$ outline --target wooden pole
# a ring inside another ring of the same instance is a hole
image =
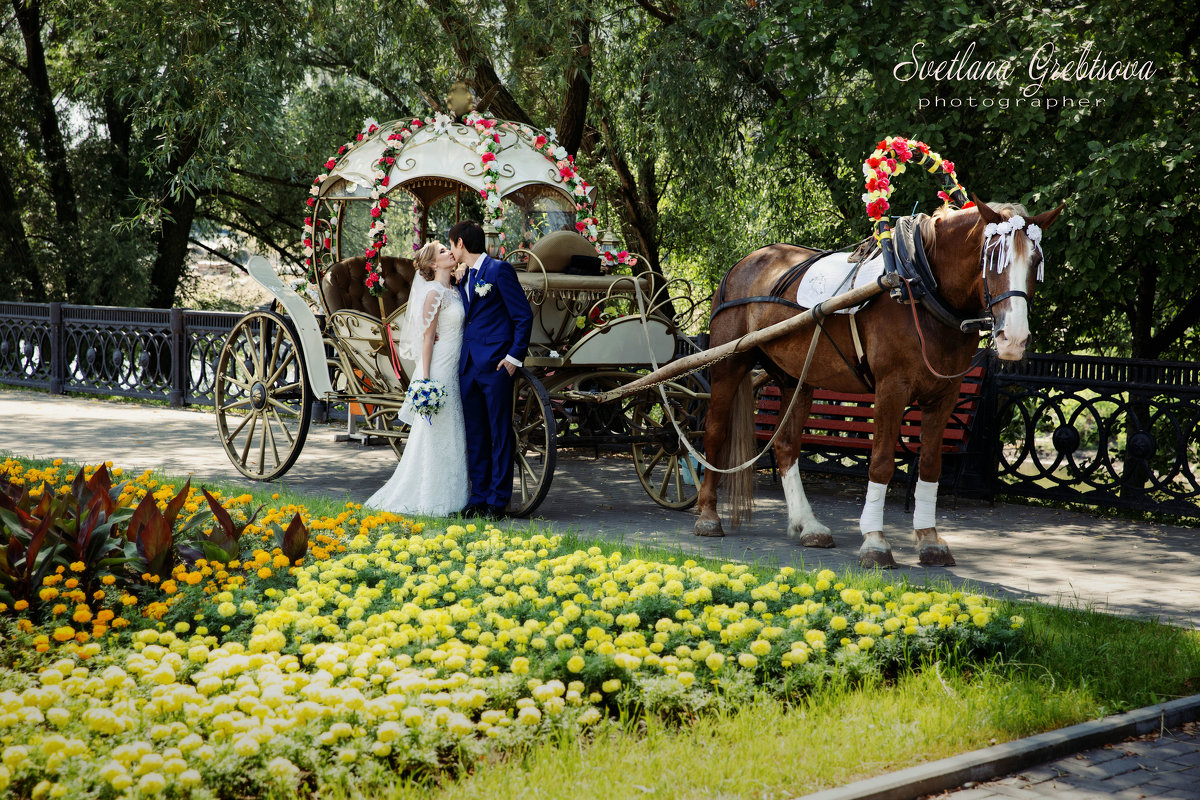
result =
[[[839,310],[859,305],[876,296],[899,285],[900,279],[893,274],[886,274],[874,283],[838,295],[796,316],[757,331],[753,331],[731,342],[676,360],[637,380],[613,390],[601,393],[567,392],[568,396],[604,403],[649,388],[659,383],[690,372],[722,359],[748,350],[816,323],[820,319]]]

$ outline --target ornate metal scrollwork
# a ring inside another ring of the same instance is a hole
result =
[[[1139,509],[1168,511],[1195,515],[1200,506],[1200,392],[1168,376],[1159,386],[1064,375],[1031,377],[1003,374],[996,377],[999,387],[995,425],[998,441],[998,488],[1030,496]],[[1123,364],[1111,359],[1077,359],[1069,362],[1060,357],[1032,357],[1033,368],[1045,363],[1068,372],[1080,361],[1103,361],[1109,369],[1120,369]],[[1078,371],[1094,376],[1099,372],[1084,365]]]

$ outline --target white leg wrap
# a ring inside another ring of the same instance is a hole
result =
[[[914,530],[919,530],[936,527],[936,509],[938,486],[938,482],[928,482],[918,479],[916,483],[914,495],[914,503],[913,526]]]
[[[788,512],[789,528],[789,535],[797,535],[806,530],[822,527],[817,520],[805,493],[797,464],[793,464],[787,471],[782,480]]]
[[[860,528],[864,536],[869,533],[883,531],[883,516],[886,493],[886,485],[869,481],[863,510],[860,520]]]

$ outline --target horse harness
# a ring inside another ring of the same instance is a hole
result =
[[[801,312],[809,309],[786,297],[811,266],[819,260],[838,251],[832,250],[821,250],[794,265],[784,272],[773,285],[769,295],[740,298],[733,300],[725,300],[726,283],[731,271],[727,273],[719,285],[716,300],[716,306],[710,315],[710,321],[723,311],[736,306],[759,302],[777,303]],[[850,328],[856,356],[853,360],[843,353],[833,337],[826,337],[838,355],[868,391],[873,392],[875,388],[874,376],[867,361],[855,317],[855,313],[849,315]],[[874,240],[867,239],[855,245],[856,250],[852,260],[858,257],[860,266],[872,258],[875,251],[871,248],[864,249],[864,245]],[[823,317],[817,316],[815,322],[820,332],[824,332]],[[851,272],[847,279],[852,282],[855,272]],[[781,384],[792,385],[786,381],[780,380]]]

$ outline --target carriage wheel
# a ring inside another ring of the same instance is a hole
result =
[[[410,426],[398,419],[398,409],[393,406],[372,405],[364,407],[365,413],[365,426],[368,433],[387,439],[396,456],[397,460],[401,458],[408,436],[411,432]]]
[[[696,502],[703,473],[668,417],[661,395],[656,389],[639,396],[630,408],[629,418],[632,433],[640,439],[631,446],[635,469],[643,487],[654,501],[663,507],[678,510],[690,508]],[[708,384],[698,375],[690,375],[678,382],[664,384],[670,411],[692,445],[698,452],[702,452],[705,416],[707,408]]]
[[[312,395],[305,375],[301,350],[289,323],[277,313],[257,311],[246,315],[232,329],[220,354],[216,373],[214,406],[222,445],[234,466],[244,475],[255,480],[269,481],[285,473],[295,462],[307,436],[312,410]]]
[[[548,394],[542,384],[525,368],[519,368],[514,383],[513,428],[515,443],[514,468],[514,490],[507,511],[510,516],[528,516],[541,504],[549,490],[556,464],[556,426]]]

